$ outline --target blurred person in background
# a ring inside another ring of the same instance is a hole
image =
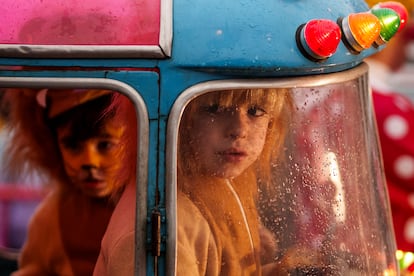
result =
[[[383,50],[365,60],[369,66],[370,73],[369,77],[372,90],[373,100],[382,152],[385,173],[391,204],[392,214],[397,245],[397,249],[406,252],[414,252],[414,135],[414,104],[406,94],[400,92],[393,79],[408,61],[407,57],[409,43],[414,40],[414,27],[413,20],[409,19],[406,26],[397,33],[389,43],[385,45]],[[414,1],[400,1],[412,15]],[[414,263],[409,267],[402,267],[402,273],[414,271]],[[377,1],[366,1],[371,5],[375,5]]]

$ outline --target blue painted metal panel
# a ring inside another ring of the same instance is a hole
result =
[[[373,48],[358,55],[351,54],[342,42],[334,55],[324,62],[316,63],[305,58],[300,52],[296,44],[295,37],[296,29],[302,24],[312,19],[329,19],[335,21],[339,18],[357,12],[364,12],[369,10],[365,2],[356,0],[334,1],[302,0],[280,0],[232,1],[212,0],[208,1],[200,0],[175,0],[174,5],[174,38],[173,51],[171,63],[175,66],[190,68],[197,70],[208,70],[247,75],[271,75],[280,76],[317,74],[327,72],[334,72],[355,66],[364,58],[377,50]]]

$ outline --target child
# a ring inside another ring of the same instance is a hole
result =
[[[177,240],[177,275],[260,275],[270,269],[275,274],[275,269],[264,265],[271,262],[265,258],[266,253],[270,255],[276,251],[274,239],[270,233],[260,222],[257,205],[258,190],[266,190],[266,183],[269,183],[272,163],[276,161],[285,137],[292,104],[289,91],[282,89],[245,89],[211,92],[198,97],[187,105],[180,126],[179,140],[177,213],[178,219]],[[263,252],[265,247],[274,251]]]
[[[122,105],[113,105],[114,99],[120,99],[124,105],[130,104],[128,99],[120,94],[105,90],[79,89],[60,91],[43,90],[39,92],[29,89],[9,89],[7,96],[11,106],[10,123],[13,142],[8,145],[8,172],[18,174],[27,169],[37,169],[51,185],[51,191],[38,207],[29,224],[28,235],[19,259],[19,269],[12,275],[91,275],[99,253],[101,240],[115,205],[127,182],[136,175],[132,173],[119,177],[123,162],[130,159],[130,152],[125,150],[126,130],[126,120],[122,116]]]

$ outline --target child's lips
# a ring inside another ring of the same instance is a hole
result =
[[[220,154],[226,161],[231,162],[235,162],[242,161],[247,155],[247,153],[241,150],[235,149],[230,149],[228,150],[227,150],[219,152],[219,156]]]
[[[97,188],[105,184],[104,180],[103,179],[89,178],[87,179],[85,179],[82,181],[86,187],[93,188]]]

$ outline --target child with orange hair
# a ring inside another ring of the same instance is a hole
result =
[[[122,115],[123,105],[131,105],[130,101],[125,96],[112,91],[88,89],[76,89],[60,91],[43,90],[39,92],[32,89],[10,89],[7,93],[7,98],[10,104],[10,132],[13,137],[7,149],[7,171],[12,174],[26,173],[28,169],[37,169],[50,185],[50,191],[35,212],[29,224],[28,235],[19,259],[19,269],[12,275],[92,275],[100,249],[101,241],[115,205],[129,178],[135,178],[133,173],[119,177],[123,162],[129,155],[125,148],[127,121]],[[115,98],[119,104],[113,105]]]

